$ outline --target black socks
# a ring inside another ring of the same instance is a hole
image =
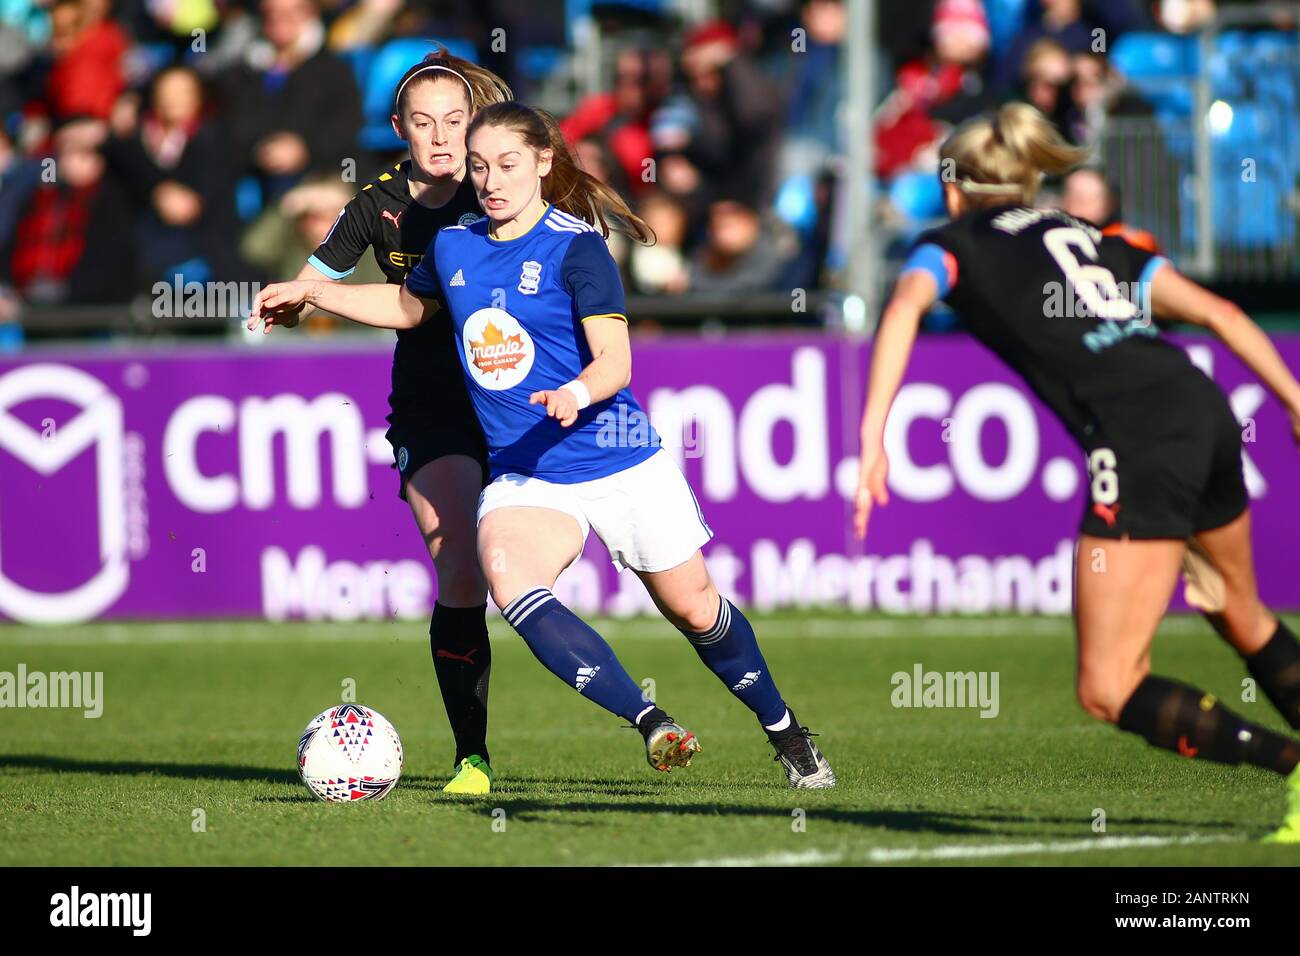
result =
[[[1293,632],[1279,618],[1277,630],[1267,644],[1253,655],[1245,658],[1250,673],[1269,700],[1293,729],[1300,730],[1300,643]]]
[[[486,604],[465,608],[454,608],[435,603],[430,622],[430,644],[435,671],[456,744],[455,765],[472,754],[477,754],[490,764],[486,742],[488,691],[491,651],[485,617]]]
[[[1300,763],[1300,743],[1248,722],[1220,705],[1214,696],[1184,684],[1155,676],[1146,676],[1122,709],[1118,723],[1121,729],[1140,735],[1154,746],[1177,752],[1187,757],[1195,757],[1226,764],[1246,763],[1286,775]]]

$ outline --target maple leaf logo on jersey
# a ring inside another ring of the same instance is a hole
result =
[[[473,364],[485,374],[491,374],[515,368],[525,357],[525,349],[520,335],[504,336],[502,332],[493,322],[489,321],[484,328],[482,340],[470,340]]]
[[[476,386],[491,391],[506,391],[517,387],[527,379],[531,372],[535,358],[535,347],[530,333],[518,319],[502,308],[487,307],[478,309],[466,318],[460,332],[460,345],[465,366]]]
[[[400,228],[400,218],[402,214],[401,211],[395,214],[388,210],[383,210],[381,213],[381,219],[387,219],[391,220],[395,228]]]

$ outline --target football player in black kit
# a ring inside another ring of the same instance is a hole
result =
[[[387,437],[394,450],[401,497],[408,502],[438,574],[438,595],[429,626],[434,666],[456,743],[455,774],[445,792],[478,794],[490,792],[491,774],[486,738],[490,647],[485,619],[486,589],[476,554],[476,509],[487,474],[485,441],[467,393],[448,317],[440,313],[415,329],[398,331],[393,363]],[[344,209],[326,237],[298,274],[298,279],[339,280],[348,275],[369,247],[390,283],[402,284],[441,227],[478,220],[483,214],[466,171],[465,133],[474,109],[513,98],[509,87],[492,72],[440,50],[409,69],[395,90],[393,128],[410,147],[410,156],[363,187]]]
[[[1200,689],[1150,673],[1150,649],[1191,544],[1219,591],[1211,619],[1290,726],[1300,730],[1300,646],[1294,633],[1259,601],[1253,569],[1249,504],[1242,473],[1240,427],[1219,388],[1161,335],[1150,314],[1203,326],[1215,333],[1269,388],[1288,412],[1295,439],[1300,440],[1300,386],[1265,335],[1238,307],[1181,276],[1168,261],[1063,212],[1031,208],[1042,174],[1060,174],[1084,160],[1032,106],[1015,102],[961,125],[940,149],[943,188],[950,222],[919,237],[880,320],[863,417],[855,531],[864,538],[872,507],[888,503],[884,429],[923,315],[940,297],[952,306],[971,333],[1010,365],[1067,427],[1085,453],[1089,484],[1076,555],[1074,610],[1078,647],[1077,695],[1086,712],[1172,752],[1222,763],[1254,765],[1287,777],[1287,818],[1269,841],[1300,843],[1300,742],[1246,721]],[[1062,288],[1077,303],[1064,317],[1048,298]]]

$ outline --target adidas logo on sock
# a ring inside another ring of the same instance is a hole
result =
[[[449,282],[449,286],[465,286],[465,281],[462,269],[457,269],[457,270]]]
[[[578,668],[575,682],[575,688],[581,693],[596,675],[600,669],[599,665],[592,667],[582,667]]]
[[[751,671],[746,673],[742,679],[735,685],[731,689],[735,692],[741,691],[753,685],[758,680],[761,675],[761,671]]]

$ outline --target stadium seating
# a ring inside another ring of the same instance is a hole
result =
[[[897,175],[889,184],[888,198],[897,210],[911,220],[925,220],[944,215],[943,192],[937,175],[933,172],[908,171]]]
[[[393,133],[390,122],[395,87],[404,73],[440,43],[452,54],[473,61],[477,61],[477,51],[473,44],[463,40],[441,40],[417,38],[402,38],[389,41],[373,53],[368,63],[364,64],[364,78],[361,82],[363,123],[360,139],[363,148],[379,152],[399,150],[403,148],[402,141]],[[358,69],[358,62],[353,60],[353,68]]]
[[[787,223],[804,237],[811,235],[817,223],[817,212],[815,194],[815,184],[812,176],[805,174],[795,174],[783,181],[778,188],[774,202],[774,208],[778,218]]]
[[[344,50],[336,51],[336,55],[345,60],[352,67],[354,78],[359,90],[364,91],[371,63],[373,59],[375,50],[371,47],[362,46]]]
[[[258,179],[254,176],[248,175],[238,180],[235,187],[235,201],[237,213],[242,221],[248,222],[255,218],[261,211],[263,203],[262,191]]]
[[[1144,86],[1143,81],[1155,79],[1181,79],[1195,74],[1197,70],[1198,56],[1195,38],[1167,34],[1134,32],[1125,34],[1117,39],[1111,50],[1111,61],[1137,86]]]
[[[1295,240],[1296,220],[1288,205],[1300,168],[1297,151],[1300,137],[1300,105],[1295,94],[1300,63],[1296,34],[1290,32],[1230,30],[1218,35],[1208,67],[1212,99],[1229,107],[1216,106],[1211,125],[1212,216],[1216,245],[1224,249],[1259,250]],[[1185,171],[1180,197],[1181,242],[1189,249],[1196,241],[1193,115],[1199,52],[1198,39],[1157,34],[1128,34],[1116,41],[1111,58],[1138,91],[1154,105],[1169,150]]]
[[[1015,37],[1023,28],[1028,17],[1029,0],[985,0],[985,8],[990,30],[992,53],[995,58],[1001,56],[1010,46]]]
[[[568,42],[572,45],[574,24],[583,18],[592,16],[596,8],[624,9],[657,16],[664,14],[668,5],[666,0],[565,0],[565,17]]]
[[[516,62],[520,73],[530,84],[540,84],[561,69],[568,54],[567,50],[561,47],[544,45],[524,46],[519,50]]]

